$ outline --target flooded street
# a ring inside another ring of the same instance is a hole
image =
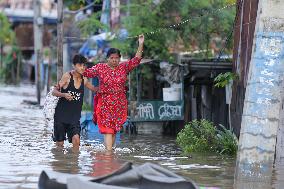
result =
[[[83,133],[80,152],[74,152],[67,142],[64,149],[57,149],[51,139],[52,128],[45,128],[42,111],[39,107],[22,102],[27,101],[36,101],[34,94],[35,88],[31,86],[14,87],[8,86],[9,87],[0,86],[0,149],[1,153],[0,158],[0,188],[37,188],[38,177],[42,170],[50,170],[83,175],[98,176],[109,173],[117,169],[126,161],[130,161],[137,165],[147,162],[152,162],[167,168],[186,178],[191,179],[201,186],[224,188],[233,188],[233,184],[235,159],[229,158],[223,158],[215,155],[209,156],[193,155],[189,157],[182,156],[180,150],[176,145],[175,138],[169,137],[144,135],[130,136],[126,134],[121,134],[114,154],[108,154],[103,153],[103,145],[97,133]],[[275,173],[277,178],[272,183],[280,188],[281,180],[283,175]]]

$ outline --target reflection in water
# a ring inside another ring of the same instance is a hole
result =
[[[78,174],[80,169],[79,166],[79,158],[80,152],[77,150],[72,149],[74,148],[64,148],[56,147],[52,149],[51,148],[52,155],[53,153],[53,158],[51,162],[50,161],[51,166],[54,171],[69,173],[74,174]]]
[[[236,181],[234,187],[234,189],[271,189],[272,187],[272,186],[271,182],[263,182],[259,181],[251,182],[246,181],[242,180],[244,181]]]
[[[272,181],[272,185],[273,185],[275,189],[283,189],[284,187],[284,164],[281,164],[277,165],[277,166],[273,172]]]
[[[91,172],[87,175],[91,176],[98,177],[110,174],[118,169],[123,165],[124,161],[119,160],[117,155],[115,153],[107,151],[99,151],[97,152],[93,152],[92,155],[93,160],[92,165],[92,172]]]
[[[278,164],[277,165],[276,164],[272,173],[268,178],[266,173],[265,176],[261,177],[263,175],[260,175],[258,179],[252,178],[247,178],[236,180],[235,181],[234,185],[234,189],[283,189],[284,187],[284,165]],[[266,180],[264,179],[265,177],[266,179]]]

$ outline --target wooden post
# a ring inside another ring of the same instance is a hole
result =
[[[39,58],[36,58],[36,84],[37,96],[37,100],[38,104],[40,104],[41,96],[41,86],[40,81],[41,83],[40,78],[40,67],[41,63]],[[41,54],[39,49],[37,49],[36,52],[37,55],[35,56],[39,57],[40,55]]]
[[[36,87],[37,101],[39,105],[40,103],[41,94],[40,81],[40,66],[42,62],[42,33],[43,19],[41,16],[41,1],[39,0],[35,0],[33,1],[34,13],[33,25],[34,29],[34,45],[35,63],[36,63],[35,66]]]
[[[4,67],[3,66],[3,45],[4,44],[0,43],[0,59],[1,57],[0,62],[0,68]]]
[[[17,62],[16,77],[16,83],[18,84],[20,81],[20,70],[21,58],[21,54],[19,53],[17,57]]]
[[[63,0],[58,0],[57,7],[57,12],[58,16],[57,21],[57,81],[59,82],[63,74]]]
[[[48,93],[50,89],[51,79],[51,71],[52,57],[52,48],[50,44],[49,54],[48,59],[48,67],[47,71],[48,69],[47,74],[48,74],[47,77],[47,93]]]

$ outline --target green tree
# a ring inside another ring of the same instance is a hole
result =
[[[0,75],[3,82],[10,84],[17,84],[19,81],[21,67],[20,63],[21,59],[21,52],[19,48],[15,45],[13,45],[9,51],[3,58],[4,59],[3,61],[4,63],[2,69],[0,69]]]
[[[213,55],[210,53],[213,47],[209,45],[216,45],[217,48],[221,49],[226,39],[231,33],[233,27],[236,5],[225,9],[218,10],[228,5],[231,5],[235,2],[231,0],[195,0],[191,1],[185,0],[180,0],[183,5],[180,10],[181,14],[182,20],[186,20],[187,17],[192,18],[188,23],[184,25],[180,33],[176,36],[181,38],[184,43],[187,50],[196,50],[196,48],[200,50],[207,50],[199,56],[208,58]],[[232,53],[232,39],[230,43],[226,45],[225,52],[228,53]]]
[[[76,11],[77,10],[87,5],[87,1],[85,0],[63,0],[64,7],[66,7],[70,10]],[[93,0],[93,3],[98,3],[104,1],[102,0]]]
[[[4,14],[0,13],[0,52],[0,68],[2,68],[3,64],[3,48],[5,45],[9,45],[15,42],[15,35],[7,18]]]
[[[1,50],[0,57],[0,79],[6,83],[11,83],[15,84],[19,81],[20,69],[20,59],[21,55],[20,50],[16,45],[15,34],[11,27],[11,26],[7,18],[4,14],[0,13],[0,46]],[[7,51],[6,50],[5,55],[3,51],[4,47],[5,46],[9,47]]]
[[[79,28],[81,29],[81,34],[86,37],[92,35],[98,31],[99,29],[108,30],[109,30],[108,26],[105,25],[100,22],[100,17],[102,13],[102,11],[100,11],[92,14],[89,18],[78,23],[77,23]],[[77,1],[71,0],[64,0],[64,6],[68,8],[69,10],[76,11],[82,8],[84,8],[88,5],[86,1],[87,0],[75,0]],[[94,6],[102,5],[103,1],[104,0],[93,0]],[[105,10],[108,11],[110,10]]]
[[[85,0],[74,0],[76,1],[72,0],[64,0],[63,2],[65,7],[68,7],[69,9],[75,11],[73,10],[77,10],[79,9],[85,5]]]
[[[214,50],[217,51],[223,47],[226,38],[231,32],[233,27],[236,5],[219,11],[215,11],[236,1],[232,0],[178,0],[174,1],[164,0],[131,0],[130,4],[125,6],[121,6],[121,12],[129,12],[129,16],[121,17],[121,28],[125,28],[128,32],[129,36],[133,37],[123,41],[118,38],[112,42],[112,46],[119,48],[126,54],[132,54],[137,45],[137,40],[136,36],[142,33],[146,34],[146,39],[145,44],[144,55],[148,57],[162,59],[171,60],[170,52],[189,51],[200,50],[201,53],[196,55],[201,58],[210,58],[217,55],[210,53]],[[79,26],[84,29],[85,32],[97,31],[98,28],[102,28],[102,26],[98,24],[98,16],[93,16]],[[232,41],[229,41],[225,49],[226,53],[232,53]]]
[[[219,11],[216,10],[233,3],[233,1],[225,0],[191,0],[161,1],[157,4],[153,3],[156,2],[151,0],[146,1],[134,0],[130,6],[130,16],[123,18],[122,26],[126,28],[129,32],[130,36],[134,36],[140,33],[147,33],[145,42],[146,50],[146,55],[151,57],[168,58],[169,54],[168,51],[182,51],[205,50],[204,53],[199,54],[199,57],[208,58],[213,55],[210,50],[212,49],[211,45],[215,44],[217,48],[221,48],[225,39],[231,32],[234,20],[235,12],[235,6]],[[226,52],[232,52],[232,45],[231,43],[225,48]],[[153,34],[148,32],[157,31]],[[183,24],[177,25],[183,22],[187,21]],[[132,48],[129,46],[128,50]]]

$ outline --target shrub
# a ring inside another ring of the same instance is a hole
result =
[[[224,126],[220,126],[222,130],[217,129],[212,122],[203,119],[199,121],[198,120],[194,120],[185,125],[185,128],[180,131],[177,136],[177,141],[178,145],[182,148],[183,152],[187,154],[194,152],[216,152],[222,154],[235,155],[237,151],[237,139],[233,132],[229,130],[227,130]]]
[[[181,130],[178,134],[177,138],[177,142],[181,148],[182,148],[185,153],[198,152],[216,151],[217,141],[216,134],[216,130],[212,123],[206,120],[202,120],[198,121],[197,120],[193,120],[193,121],[188,123],[185,127],[185,128]]]
[[[221,129],[219,130],[217,130],[217,136],[219,144],[218,150],[219,148],[219,153],[224,154],[234,155],[237,154],[238,146],[238,140],[236,136],[233,132],[234,131],[226,129],[223,125],[219,124],[219,125]]]

